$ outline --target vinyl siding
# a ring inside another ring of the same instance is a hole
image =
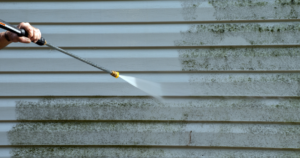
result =
[[[41,30],[47,42],[108,68],[119,71],[121,75],[131,76],[159,83],[163,94],[163,101],[159,101],[122,80],[113,78],[109,75],[59,52],[32,44],[15,43],[0,51],[0,158],[19,157],[299,157],[300,135],[300,106],[299,102],[300,88],[300,54],[299,42],[300,22],[299,17],[300,1],[259,0],[251,1],[230,0],[216,1],[211,0],[119,1],[70,1],[52,1],[1,1],[0,6],[5,9],[0,10],[3,20],[16,24],[25,20]]]

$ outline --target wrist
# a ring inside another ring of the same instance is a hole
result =
[[[1,32],[0,35],[0,39],[2,43],[3,41],[3,44],[8,44],[12,43],[12,42],[8,35],[9,34],[5,32]],[[4,36],[8,36],[8,38],[7,40],[6,37]],[[10,40],[9,42],[8,39]]]
[[[5,33],[4,31],[4,36],[7,41],[10,42],[12,41],[10,40],[8,35],[8,31],[6,31]]]

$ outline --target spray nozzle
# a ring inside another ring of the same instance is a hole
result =
[[[111,75],[116,78],[120,77],[119,76],[119,72],[115,71],[112,71]]]

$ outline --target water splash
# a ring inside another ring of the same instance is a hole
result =
[[[119,77],[121,78],[135,87],[149,94],[157,99],[161,101],[163,100],[161,96],[162,96],[162,92],[161,85],[157,83],[156,83],[141,79],[129,76],[120,75]]]

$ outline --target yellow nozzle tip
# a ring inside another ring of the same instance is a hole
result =
[[[112,71],[111,75],[116,78],[120,77],[119,76],[119,72],[115,71]]]
[[[117,78],[119,77],[119,72],[115,72],[118,74],[114,77]]]

